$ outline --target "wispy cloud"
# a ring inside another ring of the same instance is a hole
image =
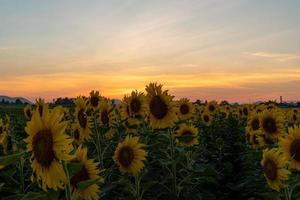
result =
[[[300,55],[295,54],[281,53],[264,52],[247,52],[245,53],[252,56],[259,57],[269,59],[275,60],[283,62],[292,60],[300,58]]]

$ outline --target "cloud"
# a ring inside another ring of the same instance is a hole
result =
[[[247,52],[245,53],[252,56],[259,57],[269,59],[276,60],[282,62],[288,61],[300,58],[300,55],[284,53],[278,53],[262,52]]]

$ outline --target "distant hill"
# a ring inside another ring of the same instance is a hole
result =
[[[25,98],[21,97],[14,97],[4,96],[0,96],[0,103],[4,101],[4,102],[15,103],[18,98],[22,103],[24,103],[32,104],[32,102]]]

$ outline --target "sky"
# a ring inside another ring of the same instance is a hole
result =
[[[88,95],[90,90],[99,90],[103,96],[120,99],[135,89],[142,91],[149,82],[159,82],[177,98],[187,97],[192,100],[201,99],[227,100],[233,102],[253,102],[259,100],[278,99],[281,95],[285,101],[300,100],[300,1],[296,0],[150,0],[53,0],[49,1],[31,0],[0,0],[0,95],[21,96],[32,100],[41,97],[49,101],[58,97],[75,97],[79,95]]]

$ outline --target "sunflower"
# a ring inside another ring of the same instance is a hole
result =
[[[300,122],[300,113],[295,109],[291,109],[293,110],[289,110],[286,114],[287,119],[290,125],[299,124]]]
[[[263,152],[263,158],[261,162],[261,164],[264,174],[265,177],[269,186],[273,189],[278,191],[285,186],[284,182],[288,180],[290,173],[290,171],[286,169],[287,164],[288,166],[288,162],[284,157],[283,158],[278,150],[279,149],[274,148],[269,150],[267,149],[266,148]]]
[[[192,117],[195,111],[195,106],[188,100],[190,99],[184,98],[180,99],[177,103],[178,110],[178,114],[180,119],[184,120],[188,119]]]
[[[74,141],[76,144],[80,144],[84,141],[80,133],[80,128],[78,123],[74,123],[73,125],[72,123],[72,130],[73,134],[72,134]]]
[[[27,104],[24,108],[24,114],[26,119],[29,120],[31,119],[32,115],[32,109],[31,105]]]
[[[123,116],[125,117],[129,115],[130,117],[145,116],[145,115],[147,112],[147,104],[145,96],[142,92],[134,91],[132,91],[131,96],[125,96],[123,100],[124,106],[123,112]]]
[[[114,122],[115,120],[115,116],[113,111],[113,107],[107,99],[102,99],[100,103],[100,110],[99,117],[98,119],[101,125],[107,127],[111,126]]]
[[[67,126],[67,122],[62,121],[63,116],[58,109],[48,110],[44,110],[42,117],[41,117],[39,112],[34,112],[32,116],[31,121],[27,122],[25,130],[29,136],[24,140],[27,144],[28,151],[32,152],[32,161],[31,166],[36,176],[39,186],[41,184],[43,189],[52,188],[56,190],[58,188],[63,188],[67,180],[62,164],[61,165],[60,160],[68,160],[72,157],[68,155],[73,150],[72,144],[72,140],[69,136],[65,134],[65,130]]]
[[[82,146],[79,146],[75,154],[75,158],[72,159],[71,162],[76,163],[81,163],[82,165],[81,169],[75,174],[74,175],[70,177],[70,182],[72,189],[72,195],[76,197],[78,197],[82,199],[87,200],[99,199],[100,188],[99,187],[98,183],[103,183],[103,178],[99,176],[100,172],[99,168],[97,167],[98,163],[95,163],[93,159],[88,159],[87,156],[87,148],[83,148]],[[78,183],[83,182],[81,181],[86,181],[88,180],[97,180],[97,182],[93,184],[82,190],[78,188]]]
[[[140,173],[144,166],[144,162],[142,162],[146,160],[147,152],[142,148],[146,145],[139,143],[139,137],[127,135],[125,139],[122,143],[119,143],[116,149],[114,154],[113,159],[118,166],[119,166],[120,171],[129,173],[133,175],[136,175]]]
[[[36,100],[36,109],[39,113],[41,117],[42,117],[42,116],[46,109],[47,111],[48,107],[48,103],[47,105],[44,100],[40,98]]]
[[[251,131],[256,131],[260,129],[260,125],[259,116],[256,112],[252,112],[249,117],[247,121],[247,128]]]
[[[166,91],[162,91],[162,85],[157,85],[157,83],[151,83],[146,87],[147,95],[147,102],[149,113],[150,122],[150,126],[155,129],[163,129],[172,126],[176,120],[177,116],[176,115],[176,110],[174,104],[174,102],[172,102],[173,96],[169,95],[167,89]]]
[[[90,92],[90,96],[88,101],[89,105],[94,109],[92,110],[97,110],[99,108],[101,97],[99,94],[99,91],[97,91],[95,92],[94,90]]]
[[[0,143],[2,139],[6,133],[6,128],[4,124],[2,119],[0,119]]]
[[[285,137],[280,139],[279,146],[281,149],[283,153],[283,155],[287,160],[291,161],[290,164],[290,168],[293,169],[300,170],[300,128],[299,126],[295,127],[297,126],[293,127],[290,127],[288,130],[289,134]]]
[[[91,119],[88,115],[87,117],[87,100],[82,97],[78,97],[74,100],[75,106],[76,104],[75,113],[75,120],[78,125],[80,132],[80,136],[83,140],[87,140],[91,138],[91,130],[92,126]]]
[[[251,109],[250,105],[244,104],[246,105],[243,105],[241,109],[242,109],[243,115],[244,117],[248,117],[249,114]]]
[[[255,131],[251,131],[250,134],[250,141],[252,148],[256,149],[264,147],[266,144],[264,136],[264,134],[259,130]]]
[[[177,143],[183,146],[191,146],[195,145],[199,143],[198,140],[198,129],[195,127],[191,125],[182,124],[176,132],[175,136],[176,140]]]
[[[212,114],[216,113],[218,109],[218,103],[217,102],[213,100],[213,101],[208,102],[206,106],[206,108],[208,111],[209,112]]]
[[[270,110],[266,110],[261,113],[259,118],[260,124],[260,129],[266,136],[267,137],[271,139],[276,140],[281,136],[284,134],[284,118],[281,112],[280,111]]]
[[[212,122],[213,118],[213,117],[210,113],[210,112],[206,110],[206,111],[203,112],[201,116],[201,119],[203,123],[207,126],[210,126]]]
[[[219,112],[222,118],[223,118],[227,119],[230,113],[230,109],[227,109],[227,107],[221,107]]]

